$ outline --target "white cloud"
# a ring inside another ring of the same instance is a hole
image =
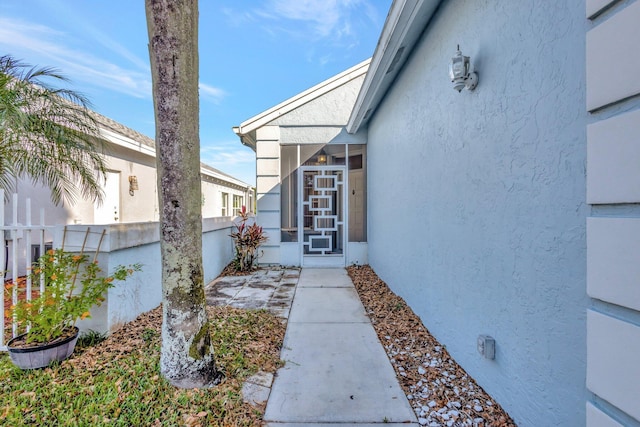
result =
[[[210,100],[217,104],[228,94],[222,89],[208,85],[204,83],[200,82],[199,85],[200,94],[202,98]]]
[[[324,40],[343,45],[347,47],[353,46],[358,37],[357,28],[372,22],[377,23],[378,19],[376,8],[371,5],[369,0],[268,0],[263,7],[249,11],[238,11],[227,8],[222,11],[233,25],[250,21],[262,23],[261,27],[264,31],[273,36],[283,34],[287,37],[295,37],[301,39]]]
[[[201,161],[204,163],[243,181],[255,186],[256,177],[255,176],[255,153],[250,149],[241,145],[239,141],[234,141],[230,142],[210,142],[201,144]]]
[[[255,153],[249,149],[241,146],[239,141],[235,141],[231,143],[210,143],[201,145],[201,160],[207,164],[222,170],[228,169],[228,166],[232,166],[242,164],[255,164]]]
[[[142,69],[128,69],[112,62],[106,61],[88,52],[71,48],[73,41],[68,34],[52,29],[48,27],[14,19],[0,18],[0,49],[20,59],[25,56],[42,58],[42,62],[29,65],[44,66],[53,66],[60,69],[63,73],[74,81],[80,81],[126,94],[138,98],[151,98],[151,84],[148,66]],[[132,55],[122,48],[117,48],[117,44],[111,44],[116,50],[132,59]],[[140,68],[145,64],[138,60],[136,65]],[[101,44],[108,44],[108,40],[103,39]]]
[[[304,22],[311,26],[315,35],[322,38],[327,37],[336,37],[340,38],[351,34],[351,27],[350,23],[352,10],[364,2],[363,0],[326,0],[321,2],[313,0],[271,0],[268,4],[269,9],[276,15],[286,19]]]

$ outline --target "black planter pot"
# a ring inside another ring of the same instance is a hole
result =
[[[24,348],[18,347],[12,347],[13,343],[26,335],[24,334],[14,338],[7,343],[7,348],[13,363],[21,369],[34,369],[46,367],[53,361],[61,361],[66,359],[73,353],[78,337],[79,331],[77,327],[74,327],[75,331],[74,335],[63,340],[53,343],[49,343],[31,347]]]

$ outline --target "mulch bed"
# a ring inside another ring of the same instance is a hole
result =
[[[418,316],[411,310],[403,299],[393,293],[369,266],[352,266],[347,269],[373,326],[391,361],[401,385],[422,425],[432,426],[515,427],[515,423],[499,404],[480,387],[453,359],[446,350],[428,331]]]

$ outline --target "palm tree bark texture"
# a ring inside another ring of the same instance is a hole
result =
[[[162,375],[175,386],[185,388],[211,387],[220,381],[221,375],[216,369],[207,316],[204,291],[202,257],[202,236],[198,82],[199,78],[198,37],[198,0],[145,0],[155,109],[158,186],[161,210],[160,214],[163,308],[162,343],[160,364]]]

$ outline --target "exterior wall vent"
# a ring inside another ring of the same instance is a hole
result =
[[[398,62],[399,62],[405,48],[404,45],[397,50],[395,55],[386,73],[387,74],[391,73],[395,68]]]

